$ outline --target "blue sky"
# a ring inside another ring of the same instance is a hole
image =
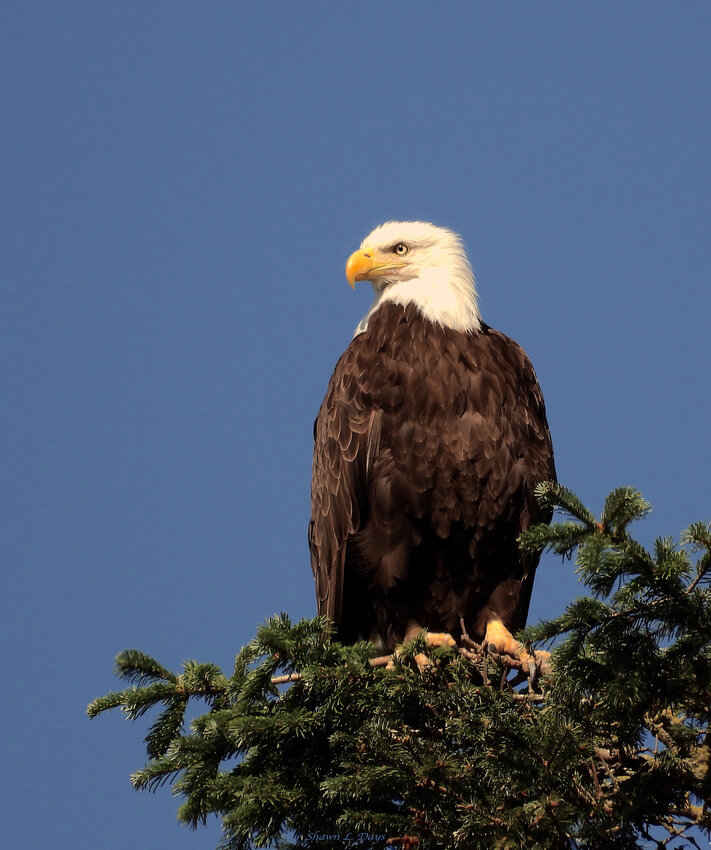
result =
[[[211,848],[220,834],[216,821],[195,835],[175,823],[176,803],[165,790],[154,797],[133,793],[127,774],[144,763],[145,723],[131,726],[112,714],[89,722],[85,703],[119,685],[111,673],[116,652],[135,645],[175,669],[187,657],[231,666],[234,655],[266,617],[283,609],[297,619],[316,610],[306,542],[313,421],[333,366],[371,300],[367,284],[352,294],[342,273],[345,259],[372,227],[389,218],[430,220],[462,233],[475,269],[484,319],[523,344],[535,364],[547,401],[560,478],[597,511],[613,486],[637,485],[656,509],[638,530],[645,543],[711,516],[709,496],[711,189],[711,5],[699,2],[558,3],[522,4],[451,2],[79,3],[27,1],[4,5],[0,30],[4,127],[1,135],[2,517],[4,692],[3,846],[59,850],[82,847]],[[570,564],[546,558],[539,572],[530,617],[554,616],[578,592]]]

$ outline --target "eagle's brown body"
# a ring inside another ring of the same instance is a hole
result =
[[[483,637],[488,620],[498,619],[512,632],[525,625],[537,557],[520,553],[515,539],[522,530],[551,518],[535,503],[534,486],[555,477],[553,454],[542,394],[531,363],[520,345],[485,325],[471,333],[453,330],[425,319],[414,304],[383,303],[370,317],[366,331],[355,337],[337,364],[316,421],[309,539],[319,612],[335,621],[339,641],[352,642],[360,638],[378,641],[391,652],[413,623],[433,631],[461,635],[460,617],[471,635]]]

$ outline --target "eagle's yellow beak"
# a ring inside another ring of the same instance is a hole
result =
[[[369,279],[374,275],[387,269],[403,267],[406,263],[394,262],[389,262],[381,256],[377,256],[377,252],[369,247],[359,249],[350,255],[346,264],[346,275],[348,282],[352,288],[355,288],[355,282]]]
[[[355,282],[367,279],[368,275],[374,268],[376,264],[373,260],[373,256],[372,252],[368,252],[363,249],[359,249],[351,254],[346,263],[346,275],[349,285],[355,289]]]

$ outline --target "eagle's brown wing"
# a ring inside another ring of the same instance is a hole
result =
[[[515,341],[490,328],[485,328],[482,334],[475,336],[470,345],[470,353],[480,368],[470,374],[496,375],[497,386],[487,405],[475,387],[475,380],[470,387],[468,411],[483,411],[488,424],[483,429],[489,433],[480,437],[482,451],[471,444],[477,459],[476,466],[481,485],[479,496],[477,525],[483,529],[495,529],[499,520],[508,515],[514,544],[518,535],[536,523],[549,523],[553,512],[541,509],[535,497],[535,486],[543,481],[556,479],[554,456],[543,396],[535,371],[526,353]],[[507,627],[514,632],[525,627],[539,554],[521,552],[516,543],[515,560],[519,564],[502,564],[501,584],[490,601]]]
[[[328,617],[337,624],[340,620],[343,598],[345,552],[347,539],[358,530],[367,511],[368,476],[372,462],[378,451],[379,413],[372,408],[360,386],[360,374],[356,365],[359,342],[357,338],[341,357],[331,378],[327,392],[314,424],[314,453],[309,534],[309,544],[316,589],[318,613]]]

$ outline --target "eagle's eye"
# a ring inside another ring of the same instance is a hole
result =
[[[408,247],[403,243],[398,243],[392,248],[392,252],[399,256],[403,256],[408,253]]]

